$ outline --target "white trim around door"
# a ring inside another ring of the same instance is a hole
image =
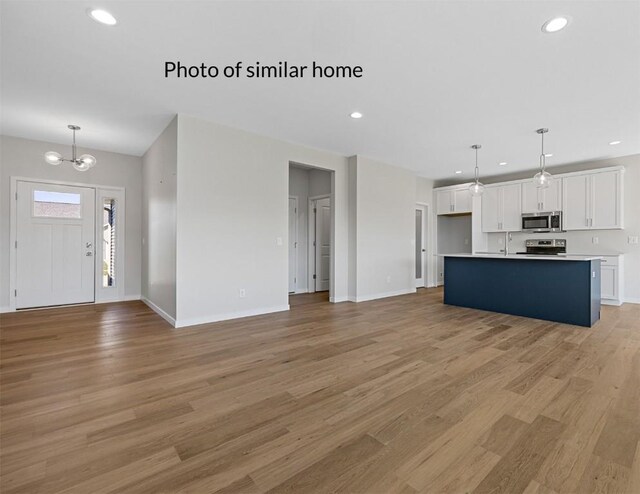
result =
[[[9,311],[16,311],[16,292],[18,283],[17,274],[17,229],[18,215],[17,198],[18,182],[24,182],[54,186],[81,187],[95,190],[95,212],[94,255],[94,303],[117,301],[125,300],[124,288],[125,280],[125,189],[121,187],[106,186],[95,184],[50,180],[45,180],[28,177],[11,176],[11,183],[9,256],[10,260],[9,299]],[[113,207],[111,230],[112,235],[111,239],[115,241],[115,248],[112,253],[111,266],[109,273],[110,281],[106,283],[102,261],[105,257],[104,250],[104,208],[106,200],[110,200]]]
[[[297,289],[299,276],[298,267],[298,206],[298,196],[289,196],[289,207],[288,209],[289,219],[288,264],[288,276],[289,294],[297,293]]]
[[[429,209],[427,205],[417,203],[415,207],[415,215],[416,213],[415,224],[416,235],[415,242],[415,268],[416,288],[420,288],[428,286],[428,277],[429,271],[428,258],[428,233]]]

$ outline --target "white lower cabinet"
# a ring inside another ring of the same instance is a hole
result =
[[[623,269],[623,256],[603,256],[601,263],[601,303],[608,305],[621,305],[623,302],[623,281],[622,277]]]

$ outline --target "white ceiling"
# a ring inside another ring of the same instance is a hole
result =
[[[539,138],[534,129],[546,125],[550,165],[640,153],[640,1],[578,1],[300,2],[104,1],[98,4],[115,15],[120,24],[111,28],[93,22],[85,13],[94,1],[2,1],[2,133],[68,144],[70,137],[66,124],[73,123],[84,127],[78,136],[79,145],[137,155],[143,154],[175,113],[186,113],[247,130],[348,155],[361,154],[411,169],[434,180],[452,177],[458,168],[470,177],[473,169],[472,143],[480,143],[480,174],[490,175],[534,168],[538,164]],[[163,79],[164,62],[177,60],[187,64],[276,63],[281,60],[307,65],[311,63],[362,65],[365,77],[353,80]],[[558,34],[542,34],[541,24],[559,14],[570,16],[571,24]],[[348,117],[355,109],[365,114],[359,121]],[[622,140],[618,146],[608,146],[611,140]]]

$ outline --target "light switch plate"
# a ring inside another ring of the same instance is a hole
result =
[[[638,236],[629,236],[628,239],[628,243],[631,244],[637,244],[639,243]]]
[[[276,239],[276,243],[278,246],[282,246],[283,245],[283,241],[282,237],[277,237]]]
[[[599,242],[599,237],[595,236],[593,237],[592,238],[592,243],[594,244],[598,244]]]

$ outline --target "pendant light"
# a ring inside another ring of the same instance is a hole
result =
[[[550,130],[547,128],[541,128],[536,130],[536,133],[540,134],[541,138],[540,168],[538,173],[532,178],[537,188],[548,188],[550,185],[553,179],[552,175],[545,170],[545,158],[546,158],[544,150],[544,134]]]
[[[75,135],[76,131],[80,130],[80,127],[76,125],[68,125],[68,128],[73,132],[72,155],[72,159],[66,159],[62,157],[62,155],[54,151],[50,151],[44,154],[45,161],[51,165],[59,165],[65,161],[70,162],[75,169],[79,171],[86,171],[95,166],[97,161],[95,157],[89,154],[84,154],[77,158]]]
[[[478,149],[480,149],[482,145],[476,144],[470,147],[475,150],[475,182],[469,186],[469,191],[472,196],[479,196],[483,193],[484,189],[484,185],[479,181],[478,154]]]

